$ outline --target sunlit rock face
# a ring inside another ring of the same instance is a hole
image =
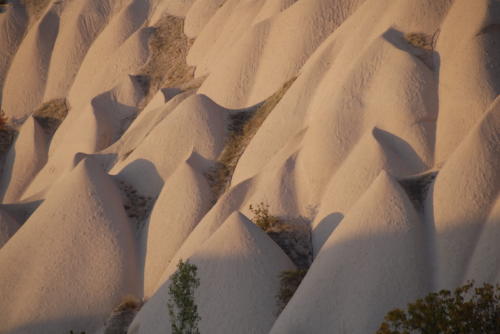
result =
[[[168,315],[169,289],[180,259],[196,266],[200,285],[193,293],[200,317],[201,333],[374,333],[389,310],[403,306],[433,290],[454,288],[468,281],[497,283],[500,278],[500,43],[500,3],[492,0],[44,0],[0,0],[0,259],[0,333],[108,333],[110,327],[130,334],[171,333],[172,319]],[[284,274],[302,278],[283,302]]]

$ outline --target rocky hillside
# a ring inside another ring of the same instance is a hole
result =
[[[0,2],[0,200],[0,334],[111,333],[143,334],[172,333],[167,308],[169,286],[180,259],[196,265],[200,285],[195,292],[201,334],[269,333],[273,334],[374,333],[388,311],[442,288],[452,289],[468,281],[499,283],[500,279],[500,4],[497,0],[13,0]],[[279,300],[285,272],[303,279],[290,300]]]

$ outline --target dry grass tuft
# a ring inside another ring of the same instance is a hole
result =
[[[144,101],[149,101],[152,97],[160,88],[179,87],[193,80],[194,74],[194,67],[188,66],[186,62],[187,53],[192,43],[183,33],[184,22],[182,18],[165,15],[154,28],[153,34],[149,41],[150,56],[146,64],[140,69],[139,74],[143,79],[143,84],[147,97]]]
[[[426,33],[407,33],[406,35],[405,33],[405,38],[409,44],[415,47],[430,51],[434,50],[433,49],[433,36],[425,34]]]
[[[295,77],[283,84],[282,88],[270,97],[259,107],[254,111],[248,111],[236,112],[230,115],[229,135],[224,149],[218,159],[216,167],[206,174],[216,199],[228,189],[234,170],[239,159],[247,146],[264,121],[270,113],[279,102],[296,79]]]
[[[39,123],[49,136],[52,136],[60,125],[63,122],[67,115],[69,110],[69,106],[65,98],[61,99],[55,99],[42,104],[33,114],[33,116]]]
[[[117,306],[115,307],[114,312],[121,312],[129,310],[136,310],[142,306],[142,301],[137,298],[136,297],[131,295],[128,295],[123,298],[121,303]]]
[[[129,326],[133,320],[133,319],[144,303],[139,299],[133,296],[127,296],[123,298],[121,303],[114,308],[110,316],[106,322],[104,334],[119,334],[126,333]]]
[[[432,72],[435,68],[436,64],[435,62],[436,60],[434,56],[434,49],[436,37],[440,30],[431,35],[423,33],[408,33],[404,35],[405,40],[412,46],[415,48],[411,53],[416,57],[420,59]]]

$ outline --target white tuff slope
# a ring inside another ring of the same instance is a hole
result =
[[[283,252],[267,235],[240,213],[233,213],[212,236],[199,247],[198,251],[186,260],[197,266],[200,286],[195,295],[201,318],[199,331],[209,333],[266,333],[275,321],[276,305],[274,295],[279,286],[278,275],[281,271],[294,269],[294,265]],[[130,327],[130,333],[170,333],[169,317],[165,317],[169,280],[162,286],[143,308]]]
[[[112,0],[48,0],[39,2],[14,0],[0,16],[0,104],[11,123],[19,132],[13,145],[0,155],[2,207],[0,235],[0,280],[0,332],[49,333],[97,329],[127,292],[148,299],[128,333],[169,332],[166,304],[169,279],[180,259],[191,259],[199,268],[201,284],[195,295],[200,307],[202,332],[233,333],[244,329],[254,333],[373,332],[389,308],[399,307],[432,290],[455,287],[470,279],[498,283],[499,190],[500,125],[498,119],[500,85],[499,2],[494,0]],[[248,205],[266,204],[290,229],[300,227],[312,241],[298,241],[292,233],[273,236],[291,255],[290,245],[306,247],[307,261],[314,260],[307,276],[286,309],[276,318],[274,305],[280,271],[294,266],[274,241],[235,211],[253,217]],[[46,135],[31,115],[42,103],[64,98],[71,110],[53,136]],[[240,120],[268,100],[256,117],[242,148],[234,140]],[[183,17],[186,50],[176,50],[160,38],[178,24]],[[218,164],[230,155],[236,169],[224,169]],[[129,221],[130,206],[143,209],[140,217]],[[156,75],[153,84],[143,71],[152,64],[161,64],[148,72]],[[214,196],[220,182],[229,187],[218,199]],[[149,197],[149,207],[138,200]],[[123,187],[121,195],[114,182]]]
[[[0,307],[1,313],[2,333],[46,333],[67,332],[72,329],[85,329],[89,331],[99,328],[111,309],[127,294],[140,295],[139,276],[135,240],[125,215],[117,189],[112,180],[91,160],[85,160],[59,182],[48,195],[44,202],[5,246],[0,254],[0,267],[9,269],[0,272],[0,289],[3,299]]]
[[[334,231],[319,253],[300,287],[275,324],[271,333],[371,333],[375,332],[387,309],[397,307],[422,295],[429,287],[430,279],[425,250],[428,246],[425,239],[424,227],[411,203],[404,192],[392,177],[382,172]],[[327,299],[321,296],[332,296]]]

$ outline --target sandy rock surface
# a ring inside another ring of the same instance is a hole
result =
[[[386,313],[434,290],[456,288],[467,281],[498,283],[500,278],[500,5],[495,0],[11,0],[0,12],[0,292],[0,333],[105,333],[107,327],[131,334],[170,333],[172,324],[167,312],[168,290],[180,259],[197,265],[200,282],[194,297],[199,308],[201,333],[374,333]],[[276,306],[282,272],[299,269],[309,270],[282,313]],[[259,220],[264,215],[273,223],[267,226]]]

